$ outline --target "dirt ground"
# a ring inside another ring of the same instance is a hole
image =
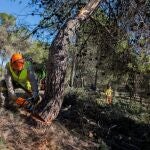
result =
[[[94,149],[98,149],[99,145],[93,142],[88,139],[84,139],[79,136],[74,135],[71,133],[62,125],[57,120],[55,121],[50,125],[41,125],[41,123],[38,123],[29,116],[28,117],[26,116],[24,111],[15,112],[8,110],[2,109],[1,107],[0,112],[0,116],[1,114],[0,121],[0,149],[3,150],[56,150],[58,149],[69,150],[76,149],[74,150]]]

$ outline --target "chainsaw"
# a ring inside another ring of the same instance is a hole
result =
[[[41,101],[39,101],[35,103],[35,101],[33,97],[26,99],[25,99],[21,97],[20,97],[16,99],[16,104],[20,106],[21,107],[23,107],[26,111],[26,112],[30,113],[30,114],[32,117],[33,118],[44,123],[46,121],[43,119],[34,111],[36,107]]]
[[[36,102],[34,98],[32,97],[26,99],[21,97],[18,97],[16,100],[16,104],[20,107],[22,107],[31,111],[35,109],[35,108],[39,103],[39,101]]]

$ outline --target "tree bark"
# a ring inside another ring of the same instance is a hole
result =
[[[36,111],[45,122],[50,122],[56,118],[60,110],[63,101],[64,87],[64,81],[66,72],[67,64],[67,55],[68,43],[70,38],[68,37],[73,36],[73,35],[79,26],[81,22],[88,18],[98,6],[101,0],[90,0],[88,4],[83,8],[82,8],[77,16],[73,19],[68,20],[66,23],[59,32],[53,42],[51,46],[49,51],[49,55],[47,67],[48,74],[47,77],[46,86],[45,97],[42,102],[40,106],[38,107]]]

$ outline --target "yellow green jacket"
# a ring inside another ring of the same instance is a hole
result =
[[[106,90],[105,93],[106,96],[112,96],[112,94],[113,90],[110,88]]]

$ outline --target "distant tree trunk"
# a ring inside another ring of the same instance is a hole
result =
[[[99,65],[101,58],[100,60],[101,56],[101,52],[102,44],[100,48],[99,46],[97,49],[97,55],[96,53],[97,58],[96,67],[95,74],[95,78],[94,82],[95,92],[97,88],[98,74],[99,69]]]
[[[98,65],[96,68],[95,77],[95,81],[94,85],[95,87],[95,91],[97,89],[97,85],[98,75]]]
[[[84,88],[85,86],[85,82],[84,77],[81,77],[81,87]]]
[[[72,60],[71,70],[70,81],[70,87],[73,87],[74,85],[74,79],[75,75],[76,61],[76,56],[74,52]]]
[[[36,112],[47,122],[54,120],[57,116],[60,110],[63,101],[64,87],[64,81],[66,72],[67,62],[67,56],[68,42],[69,36],[73,36],[71,34],[76,33],[74,32],[79,26],[81,21],[83,21],[92,14],[92,13],[98,6],[101,0],[90,0],[88,4],[83,8],[75,18],[67,21],[67,22],[60,31],[57,35],[52,44],[50,48],[49,56],[48,61],[47,68],[48,74],[47,78],[46,85],[45,97],[41,105],[37,108]],[[65,34],[68,33],[68,35]]]

